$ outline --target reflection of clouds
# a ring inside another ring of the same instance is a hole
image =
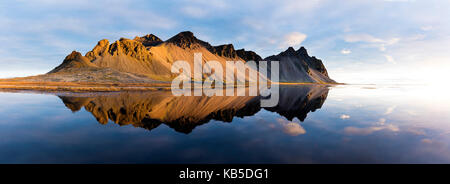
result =
[[[385,118],[380,118],[376,123],[376,124],[383,125],[385,124],[386,120]]]
[[[426,138],[421,140],[422,143],[431,144],[433,141],[430,139]]]
[[[415,116],[419,114],[415,111],[413,110],[406,110],[406,113],[412,116]]]
[[[381,118],[380,118],[378,122],[375,123],[379,125],[380,126],[373,126],[364,128],[352,127],[347,127],[343,130],[346,134],[355,135],[367,135],[377,131],[385,130],[389,130],[390,131],[395,132],[399,131],[399,128],[397,126],[390,124],[385,124],[386,120],[387,119]]]
[[[385,113],[383,114],[386,115],[390,114],[395,110],[396,106],[395,106],[395,105],[388,108],[387,109]]]
[[[343,113],[340,117],[340,119],[344,119],[342,120],[346,119],[349,119],[350,117],[350,115],[344,114]]]
[[[301,134],[305,134],[306,132],[302,126],[298,123],[289,121],[281,118],[280,117],[277,121],[282,127],[283,132],[287,134],[292,136],[296,136]]]
[[[417,135],[426,135],[425,131],[420,129],[414,128],[410,128],[406,130],[407,132]]]

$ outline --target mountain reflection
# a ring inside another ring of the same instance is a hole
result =
[[[131,125],[149,130],[153,129],[164,123],[178,132],[189,133],[197,126],[207,123],[211,120],[217,120],[225,122],[232,122],[234,117],[239,117],[252,116],[261,110],[260,103],[260,97],[248,96],[215,96],[211,97],[203,96],[177,97],[172,95],[171,91],[153,91],[149,92],[125,92],[105,94],[94,94],[87,96],[65,95],[58,96],[63,102],[65,106],[74,112],[78,111],[83,107],[95,117],[100,124],[107,124],[110,120],[120,125]],[[295,117],[302,121],[306,118],[307,114],[321,108],[327,97],[329,88],[321,85],[306,85],[302,86],[289,86],[280,88],[280,99],[277,106],[263,109],[277,113],[291,121]]]

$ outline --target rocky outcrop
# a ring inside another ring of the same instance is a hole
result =
[[[236,58],[237,56],[236,52],[233,45],[231,44],[227,44],[223,45],[215,46],[211,49],[211,52],[220,56],[226,57],[229,58]]]
[[[87,59],[88,58],[92,61],[100,57],[103,57],[107,55],[116,56],[120,55],[129,56],[138,60],[143,61],[150,61],[151,57],[150,53],[141,42],[124,38],[121,38],[121,39],[109,45],[109,41],[105,39],[98,42],[98,43],[94,48],[93,50],[88,52],[86,55]]]
[[[322,61],[314,57],[310,57],[304,47],[299,48],[297,51],[294,48],[290,47],[288,49],[282,52],[277,55],[270,56],[264,59],[266,61],[279,61],[279,81],[282,82],[315,83],[335,83],[335,81],[329,78],[328,73],[323,64]]]
[[[107,53],[109,53],[109,46],[110,48],[109,41],[106,39],[102,39],[104,40],[100,40],[94,48],[90,51],[86,53],[86,57],[90,59],[92,61],[96,59],[97,57],[102,56]]]
[[[259,55],[252,51],[247,51],[244,49],[238,49],[240,50],[236,50],[236,52],[237,56],[241,58],[245,61],[261,61],[262,59]]]
[[[189,48],[191,49],[200,47],[204,47],[209,50],[213,49],[212,48],[212,46],[207,42],[197,39],[192,32],[188,31],[183,31],[185,32],[181,32],[167,40],[166,43],[171,43],[176,45],[184,49],[188,49]]]
[[[73,51],[72,53],[65,57],[65,58],[61,64],[49,72],[49,74],[52,73],[62,72],[66,71],[66,72],[71,70],[84,68],[95,67],[93,68],[97,67],[97,66],[90,62],[90,60],[86,57],[82,56],[81,53],[77,52],[78,51]]]
[[[146,48],[147,47],[155,46],[164,42],[159,38],[156,36],[152,34],[148,34],[146,35],[141,37],[137,37],[137,35],[134,39],[134,40],[139,42],[143,44]]]
[[[318,71],[324,75],[324,76],[329,77],[328,74],[328,73],[324,65],[320,59],[318,59],[314,56],[310,57],[307,52],[307,50],[303,47],[300,48],[300,49],[296,51],[298,56],[300,56],[308,65],[310,67]]]

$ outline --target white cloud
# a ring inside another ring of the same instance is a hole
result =
[[[368,34],[351,34],[353,35],[348,35],[344,36],[344,41],[351,43],[361,42],[374,43],[380,43],[388,45],[392,45],[400,41],[400,39],[395,37],[395,38],[388,39],[384,39],[378,38]]]
[[[384,114],[386,115],[390,114],[395,110],[396,106],[392,106],[388,108],[387,109]]]
[[[398,127],[398,126],[391,124],[386,124],[386,119],[384,118],[380,118],[376,123],[375,121],[376,126],[371,126],[362,128],[356,127],[347,127],[344,129],[344,133],[351,135],[367,135],[377,131],[386,130],[394,132],[397,132],[401,130]]]
[[[293,122],[280,118],[276,120],[278,121],[278,122],[282,127],[283,132],[289,135],[293,136],[297,136],[303,134],[307,133],[306,132],[302,126],[300,124],[296,122]]]
[[[299,32],[292,32],[290,33],[285,35],[283,39],[283,41],[280,45],[280,48],[295,47],[301,46],[299,45],[306,39],[307,35]]]
[[[349,119],[350,117],[350,115],[343,114],[340,116],[341,117],[339,118],[344,120],[345,119]]]
[[[341,53],[346,55],[351,53],[351,50],[347,49],[343,49],[342,51],[341,49]]]
[[[387,62],[394,64],[396,64],[396,63],[393,57],[389,55],[384,55],[385,59],[386,57]]]
[[[364,43],[368,43],[373,46],[378,48],[381,51],[386,51],[386,46],[393,45],[399,42],[400,40],[400,38],[396,38],[396,37],[389,39],[384,39],[378,38],[368,34],[350,34],[352,35],[348,35],[344,36],[344,41],[351,43],[356,43],[360,42]]]
[[[380,131],[382,130],[386,130],[394,132],[398,132],[399,130],[400,129],[396,126],[391,124],[388,125],[367,127],[365,128],[351,127],[347,127],[344,129],[344,133],[351,135],[366,135],[371,134],[374,132]]]
[[[433,26],[423,26],[422,25],[421,30],[425,31],[429,31],[433,29]]]

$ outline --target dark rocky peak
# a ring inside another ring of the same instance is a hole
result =
[[[203,46],[210,50],[212,46],[208,43],[203,41],[196,38],[192,32],[188,31],[184,31],[179,33],[166,41],[166,42],[174,44],[182,48],[194,48],[199,45],[202,46]]]
[[[233,58],[237,57],[237,55],[233,45],[231,44],[223,44],[225,45],[214,46],[212,50],[212,53],[216,54],[220,56],[231,58]]]
[[[259,55],[252,51],[247,51],[244,49],[238,49],[240,50],[236,50],[236,52],[237,56],[241,58],[246,61],[255,61],[257,62],[262,60],[262,59]]]
[[[280,53],[280,54],[267,57],[267,58],[271,58],[279,56],[286,57],[296,57],[300,59],[309,59],[310,57],[307,52],[307,50],[303,47],[300,48],[296,51],[293,47],[289,47],[288,49]]]
[[[160,38],[152,34],[148,34],[146,35],[141,37],[137,37],[137,36],[133,39],[136,41],[141,42],[144,46],[148,47],[151,46],[155,46],[163,42]]]
[[[293,47],[289,47],[286,51],[280,53],[279,56],[297,56],[297,52],[295,51]]]
[[[298,53],[296,54],[302,55],[309,56],[307,52],[306,48],[304,48],[303,46],[296,51]]]

